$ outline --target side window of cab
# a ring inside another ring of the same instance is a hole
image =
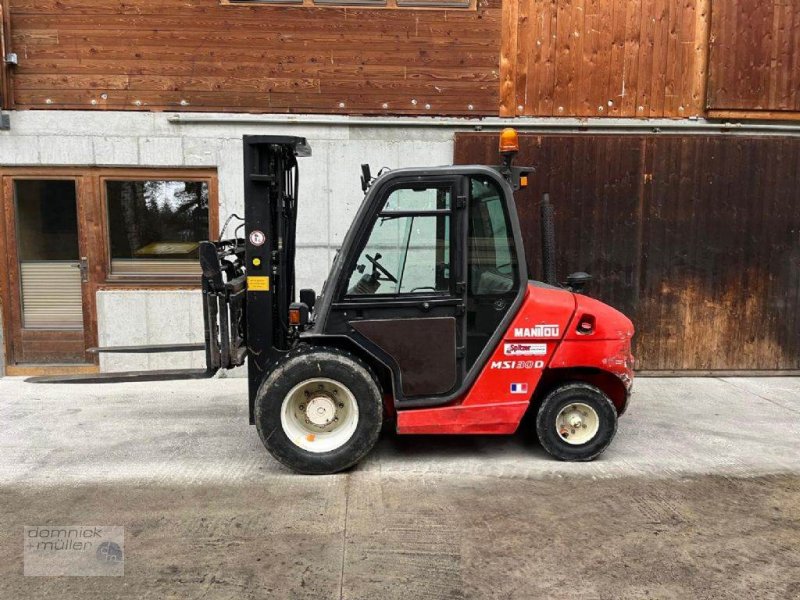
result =
[[[518,280],[517,259],[510,224],[504,204],[502,190],[497,183],[489,179],[471,178],[471,197],[469,217],[469,239],[468,262],[471,294],[480,296],[501,295],[516,291]]]
[[[350,272],[346,297],[375,296],[390,296],[424,294],[446,295],[452,293],[452,205],[453,189],[450,183],[416,186],[409,184],[402,184],[391,189],[382,208],[372,223],[367,240]]]
[[[467,289],[467,367],[471,366],[492,337],[510,308],[519,289],[520,281],[518,260],[510,221],[503,191],[497,182],[489,178],[472,177],[470,181],[469,215],[467,249],[468,284]]]

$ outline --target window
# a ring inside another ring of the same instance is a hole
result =
[[[467,348],[466,363],[468,368],[472,366],[491,339],[512,305],[520,286],[517,259],[512,232],[505,208],[502,189],[493,180],[481,178],[471,178],[470,186],[469,216],[467,254],[468,277],[466,317],[467,321]]]
[[[500,190],[494,182],[473,178],[471,182],[471,200],[469,226],[469,245],[468,262],[470,274],[470,290],[473,294],[482,295],[504,294],[516,288],[517,263],[513,240],[505,213]]]
[[[83,316],[77,210],[76,186],[73,180],[19,179],[14,181],[17,247],[21,292],[22,327],[29,328],[62,329],[83,327]]]
[[[475,9],[477,5],[476,0],[220,0],[221,4],[226,5],[273,5],[304,6],[365,6],[377,8],[418,8],[422,7],[429,8],[456,9]]]
[[[110,262],[110,275],[115,276],[199,276],[198,250],[199,242],[209,238],[209,187],[207,181],[195,181],[154,179],[150,180],[105,180],[105,192]]]
[[[348,285],[347,295],[372,295],[430,293],[449,293],[451,277],[451,227],[451,187],[407,188],[393,190],[387,199],[383,209],[377,216],[368,239],[352,271]]]
[[[457,8],[468,8],[474,5],[468,0],[396,0],[397,6],[400,7],[407,7],[411,8],[418,7]]]

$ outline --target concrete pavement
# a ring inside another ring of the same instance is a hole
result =
[[[268,456],[247,420],[244,380],[84,386],[44,386],[7,378],[0,381],[0,598],[288,598],[329,599],[574,598],[581,599],[800,598],[800,379],[638,379],[631,406],[610,449],[594,463],[570,464],[553,461],[530,438],[449,438],[385,436],[367,460],[349,473],[320,477],[299,476],[286,471]],[[23,577],[22,525],[122,525],[125,529],[125,577]]]
[[[21,378],[0,378],[0,454],[0,484],[58,485],[88,482],[147,482],[193,484],[251,482],[290,474],[265,452],[254,428],[247,423],[246,381],[239,379],[154,383],[87,385],[50,385],[25,383]],[[523,478],[554,476],[603,477],[640,476],[670,477],[697,474],[746,475],[800,472],[800,378],[639,378],[628,412],[621,418],[617,436],[608,451],[594,462],[574,464],[550,460],[534,441],[525,437],[385,437],[355,472],[406,474],[431,473]]]

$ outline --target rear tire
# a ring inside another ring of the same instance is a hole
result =
[[[378,438],[382,424],[383,410],[380,390],[372,373],[366,365],[350,354],[336,349],[316,349],[303,346],[287,354],[286,358],[276,366],[260,387],[255,402],[255,424],[262,442],[274,458],[294,471],[307,474],[330,474],[346,469],[359,461],[372,449]]]
[[[569,461],[590,461],[597,457],[609,446],[617,430],[617,411],[611,399],[599,389],[591,385],[577,382],[563,385],[556,388],[545,397],[538,411],[536,422],[536,427],[539,440],[544,449],[552,456],[560,460]]]

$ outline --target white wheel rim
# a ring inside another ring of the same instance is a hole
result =
[[[600,419],[596,411],[589,405],[579,402],[575,402],[564,406],[557,415],[555,423],[556,432],[563,441],[571,445],[582,445],[592,440],[598,432]]]
[[[284,398],[281,408],[281,425],[286,436],[296,445],[304,450],[315,453],[330,452],[343,446],[353,435],[357,427],[359,416],[357,403],[351,391],[339,382],[325,378],[313,378],[304,381],[293,387]]]

